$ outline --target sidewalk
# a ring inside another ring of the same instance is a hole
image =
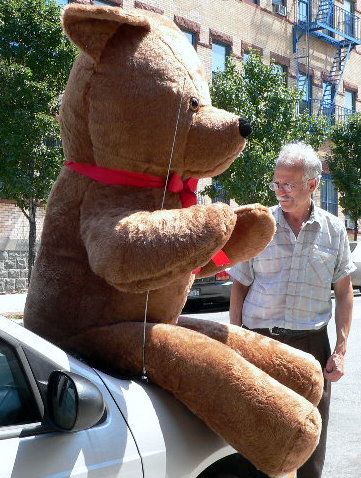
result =
[[[0,314],[13,313],[23,313],[26,297],[26,293],[21,294],[0,294]]]

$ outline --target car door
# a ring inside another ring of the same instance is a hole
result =
[[[60,432],[44,427],[43,418],[46,399],[46,381],[51,371],[62,368],[46,357],[46,350],[36,351],[0,331],[0,478],[84,477],[91,478],[143,478],[142,463],[135,442],[116,404],[94,371],[77,361],[77,373],[83,370],[87,379],[92,378],[103,395],[106,406],[106,413],[100,423],[90,429],[73,433]],[[33,334],[24,330],[23,334]],[[49,354],[53,346],[49,344]],[[41,340],[40,344],[48,343]]]

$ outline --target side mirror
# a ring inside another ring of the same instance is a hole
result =
[[[55,371],[50,374],[48,385],[48,392],[47,405],[49,417],[51,421],[56,427],[62,431],[73,432],[84,430],[90,428],[99,422],[104,414],[105,406],[102,394],[94,384],[85,378],[71,372]]]

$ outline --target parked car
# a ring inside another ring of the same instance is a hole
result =
[[[187,306],[193,306],[208,303],[222,303],[229,304],[230,298],[230,293],[232,285],[232,280],[227,270],[218,273],[212,276],[204,278],[196,279],[195,280],[187,298]]]
[[[358,288],[361,287],[361,242],[357,242],[359,243],[350,243],[351,251],[351,256],[352,260],[357,268],[351,275],[352,283],[354,288]]]
[[[115,478],[219,478],[223,477],[234,478],[245,476],[242,471],[244,459],[171,395],[156,386],[142,382],[113,376],[91,367],[29,331],[15,322],[0,315],[0,478],[100,477]]]

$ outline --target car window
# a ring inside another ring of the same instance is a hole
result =
[[[14,349],[4,342],[0,340],[0,427],[25,424],[37,422],[41,420],[39,410],[27,380],[19,359]]]

